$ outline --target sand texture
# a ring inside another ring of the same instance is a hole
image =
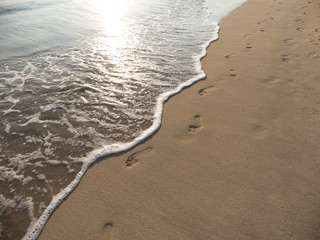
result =
[[[320,0],[250,0],[222,20],[220,38],[208,48],[208,55],[202,62],[207,79],[196,84],[170,99],[165,105],[162,127],[152,138],[127,153],[97,162],[88,172],[78,187],[51,217],[40,238],[46,240],[112,239],[117,240],[182,240],[228,239],[232,240],[265,239],[320,239],[320,34]]]

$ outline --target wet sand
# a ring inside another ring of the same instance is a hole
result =
[[[250,0],[221,21],[220,39],[209,46],[207,57],[202,62],[207,79],[199,82],[170,99],[165,105],[162,127],[152,138],[127,153],[98,162],[89,170],[80,184],[67,200],[52,215],[40,238],[44,240],[73,239],[146,239],[150,240],[189,239],[320,239],[320,59],[320,0]]]

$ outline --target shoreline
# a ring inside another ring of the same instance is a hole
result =
[[[99,162],[89,169],[78,187],[53,214],[39,239],[128,239],[209,239],[214,236],[226,239],[234,237],[244,239],[248,236],[263,236],[267,239],[292,235],[305,237],[309,234],[316,234],[316,217],[319,212],[315,207],[320,194],[318,189],[320,168],[316,162],[319,131],[317,127],[319,122],[317,96],[319,85],[316,81],[318,56],[317,47],[319,32],[315,31],[319,17],[310,24],[310,18],[314,20],[319,2],[298,1],[265,3],[260,0],[249,0],[222,20],[219,40],[210,45],[206,58],[202,59],[203,68],[208,77],[165,102],[161,129],[146,142],[120,156],[110,158]],[[300,223],[306,217],[302,210],[307,211],[313,224],[307,232],[307,224]],[[301,67],[301,62],[311,65]],[[299,34],[307,39],[298,39]],[[307,111],[307,119],[303,111]]]
[[[163,106],[169,99],[175,96],[185,89],[190,87],[196,83],[205,79],[206,77],[204,72],[202,71],[201,60],[206,57],[206,51],[212,42],[218,41],[219,26],[218,29],[213,32],[213,39],[202,45],[203,49],[199,56],[200,61],[197,67],[198,69],[198,75],[179,85],[175,89],[166,92],[159,96],[156,110],[154,116],[155,120],[150,128],[144,131],[131,142],[125,143],[117,143],[105,146],[105,147],[92,152],[82,166],[81,169],[69,185],[53,197],[50,204],[38,219],[36,219],[34,224],[30,225],[23,239],[29,240],[30,239],[37,239],[40,235],[46,223],[52,214],[77,187],[88,170],[96,164],[109,158],[112,158],[116,156],[120,156],[134,149],[138,146],[148,141],[160,128],[162,124]],[[214,23],[218,26],[217,22]]]

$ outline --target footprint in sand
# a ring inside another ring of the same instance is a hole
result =
[[[249,42],[246,46],[246,50],[248,51],[252,50],[253,47]]]
[[[282,54],[281,57],[281,61],[284,63],[289,63],[290,61],[289,56],[285,54]]]
[[[274,19],[273,17],[268,17],[270,18],[267,18],[257,22],[258,25],[259,23],[259,25],[263,23],[267,22],[271,20],[275,20]]]
[[[131,155],[127,158],[126,163],[126,167],[130,168],[131,167],[136,166],[134,165],[138,164],[140,158],[144,155],[151,152],[153,149],[152,147],[148,147]]]
[[[195,115],[193,118],[193,120],[192,125],[191,123],[188,129],[189,134],[190,133],[194,133],[198,131],[201,127],[201,116],[199,115]]]
[[[319,59],[320,57],[317,53],[316,51],[312,51],[314,52],[310,52],[306,55],[309,57],[312,57],[316,59]]]
[[[300,18],[296,18],[298,19],[293,20],[299,23],[304,23],[304,20]]]
[[[282,41],[284,44],[291,45],[291,46],[294,45],[294,40],[291,38],[285,38],[287,39],[283,39]]]
[[[214,87],[213,86],[209,86],[207,87],[206,87],[202,89],[201,88],[198,92],[200,96],[206,95],[208,91],[212,90]]]
[[[267,88],[271,88],[275,87],[277,83],[281,82],[281,79],[277,77],[273,76],[272,76],[268,78],[263,81],[263,82],[266,86]]]
[[[319,40],[313,39],[315,38],[310,38],[309,42],[314,45],[318,45],[320,41],[320,35],[318,39]]]
[[[269,20],[265,19],[263,20],[262,20],[256,23],[260,25],[261,24]]]
[[[262,124],[258,119],[254,119],[251,123],[251,131],[253,134],[254,138],[258,139],[262,139],[266,137],[267,135],[266,129],[265,128]]]
[[[238,75],[234,69],[230,69],[230,73],[229,76],[234,78],[235,77],[239,76]]]
[[[111,221],[106,222],[103,226],[103,238],[101,239],[111,240],[112,238],[114,227],[114,223]]]
[[[228,60],[230,60],[235,56],[233,54],[229,54],[224,57]]]

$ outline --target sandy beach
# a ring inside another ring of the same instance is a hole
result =
[[[165,105],[162,126],[154,136],[130,151],[115,157],[109,157],[98,162],[89,170],[77,188],[52,215],[39,239],[46,240],[113,239],[121,240],[216,239],[320,239],[320,56],[320,0],[250,0],[222,20],[219,40],[210,45],[207,56],[201,61],[208,79],[199,82],[170,99]]]

